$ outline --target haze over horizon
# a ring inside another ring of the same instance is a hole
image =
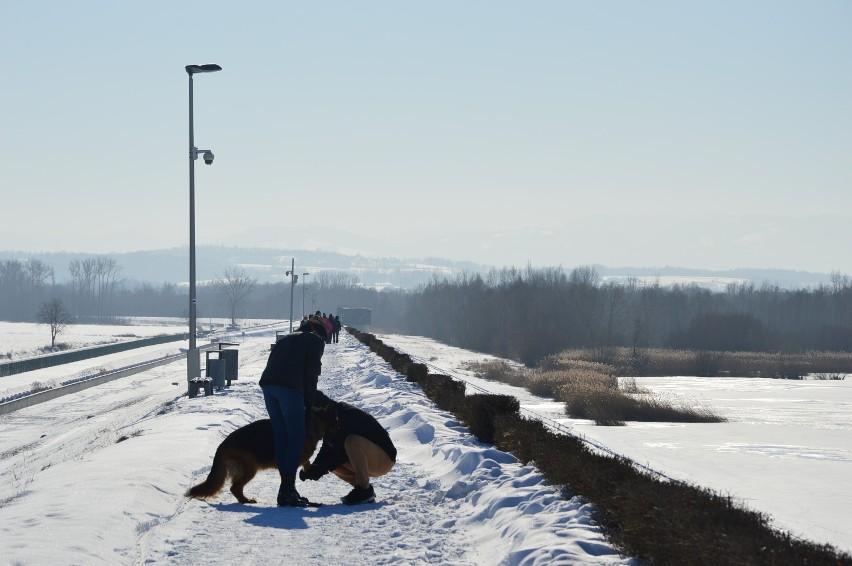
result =
[[[216,152],[212,167],[196,161],[197,244],[268,246],[398,257],[435,257],[500,266],[549,265],[674,266],[702,269],[768,268],[852,273],[852,260],[842,247],[852,215],[852,79],[842,66],[852,58],[852,4],[841,2],[588,3],[432,2],[423,6],[382,1],[312,5],[264,1],[125,4],[88,0],[76,3],[6,3],[0,10],[0,60],[8,88],[1,89],[0,183],[4,195],[0,250],[118,252],[186,246],[188,241],[187,64],[219,63],[224,71],[194,78],[196,146]]]

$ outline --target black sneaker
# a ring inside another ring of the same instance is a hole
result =
[[[285,490],[279,490],[277,498],[277,505],[282,507],[286,506],[293,507],[307,507],[310,503],[308,499],[299,495],[295,489],[289,489]]]
[[[346,505],[355,505],[365,503],[370,503],[375,502],[375,493],[372,485],[369,485],[368,488],[362,488],[355,486],[347,495],[342,498],[342,502]]]

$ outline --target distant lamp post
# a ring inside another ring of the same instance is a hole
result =
[[[306,272],[302,274],[303,280],[303,307],[302,311],[303,313],[303,317],[307,314],[305,310],[305,297],[306,281],[306,277],[310,274]]]
[[[294,267],[295,258],[292,258],[291,265],[291,270],[286,272],[286,276],[290,276],[291,280],[290,305],[290,310],[289,323],[290,331],[292,334],[293,328],[293,297],[295,285],[298,279],[298,275],[295,274]]]
[[[194,137],[193,94],[193,75],[199,73],[206,73],[220,71],[221,67],[215,64],[208,64],[204,65],[187,65],[185,69],[189,77],[189,225],[190,229],[189,244],[190,263],[189,268],[189,349],[187,355],[187,381],[200,376],[200,355],[196,343],[197,310],[196,289],[195,231],[195,185],[194,162],[202,152],[204,161],[208,165],[213,164],[214,156],[211,150],[200,150],[195,146]]]

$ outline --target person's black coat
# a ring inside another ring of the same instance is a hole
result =
[[[318,377],[321,372],[321,358],[323,354],[325,344],[322,338],[310,332],[294,332],[281,338],[273,347],[259,382],[260,387],[274,385],[297,389],[303,393],[306,407],[310,407],[317,388]]]
[[[339,427],[334,431],[327,432],[323,439],[321,448],[310,468],[309,474],[311,479],[316,479],[348,462],[349,460],[344,447],[344,442],[349,435],[359,435],[380,446],[392,460],[396,461],[397,451],[388,433],[373,416],[359,408],[344,402],[331,401],[337,412]]]

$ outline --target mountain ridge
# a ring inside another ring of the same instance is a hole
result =
[[[438,276],[452,278],[464,272],[485,274],[492,269],[503,269],[491,265],[433,257],[413,258],[377,257],[326,251],[216,245],[196,246],[197,280],[202,281],[215,278],[228,267],[241,267],[261,284],[289,280],[285,273],[290,270],[293,257],[297,274],[307,273],[315,275],[323,270],[357,276],[361,284],[372,287],[414,288]],[[813,287],[830,282],[830,274],[787,269],[741,268],[718,270],[672,266],[656,267],[616,267],[593,265],[603,280],[636,278],[644,284],[694,283],[719,289],[730,283],[767,283],[789,289]],[[115,259],[121,269],[120,277],[130,282],[158,284],[167,283],[182,284],[188,280],[188,246],[114,253],[63,252],[28,252],[0,250],[0,260],[16,260],[39,259],[54,268],[57,283],[70,280],[69,264],[72,260],[105,256]],[[578,266],[552,265],[532,268],[560,267],[568,271]]]

